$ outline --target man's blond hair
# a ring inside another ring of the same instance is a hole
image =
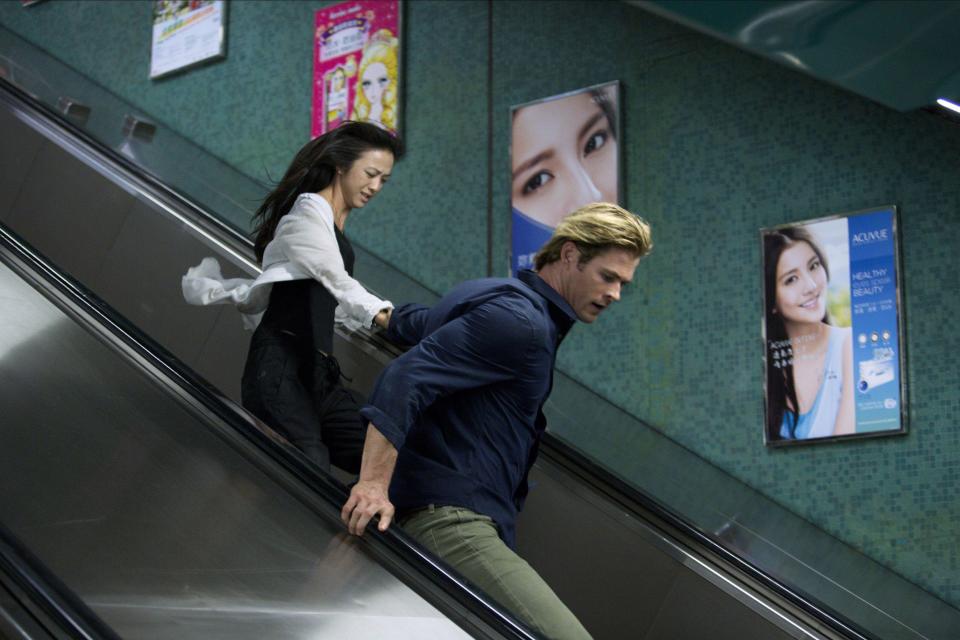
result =
[[[575,211],[560,222],[549,241],[537,253],[534,260],[537,270],[560,259],[562,246],[568,241],[574,242],[580,253],[579,264],[585,264],[597,255],[607,250],[615,248],[627,251],[638,257],[643,257],[652,250],[651,227],[641,218],[612,203],[598,202],[589,204]]]

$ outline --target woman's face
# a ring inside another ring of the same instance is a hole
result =
[[[338,174],[339,186],[346,205],[351,208],[360,208],[369,202],[383,187],[389,179],[394,163],[394,155],[388,150],[373,149],[367,151],[360,155],[350,168],[342,174]]]
[[[821,323],[826,312],[827,275],[819,256],[807,242],[800,241],[791,245],[781,253],[776,270],[776,310],[786,322],[801,323]]]
[[[514,116],[512,131],[512,205],[526,215],[553,228],[566,216],[585,204],[598,201],[617,202],[617,142],[604,111],[595,101],[591,92],[584,93],[521,109]]]
[[[372,106],[381,103],[382,95],[389,83],[389,77],[387,68],[383,63],[375,62],[368,65],[365,69],[361,77],[361,86],[367,100]]]

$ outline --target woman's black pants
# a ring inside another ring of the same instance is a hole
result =
[[[243,373],[241,392],[243,406],[305,453],[313,462],[329,472],[331,463],[351,473],[359,473],[366,428],[366,424],[358,412],[364,400],[362,395],[341,385],[339,367],[334,357],[304,347],[301,341],[281,335],[254,337]]]

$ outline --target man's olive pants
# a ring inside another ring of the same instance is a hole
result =
[[[544,637],[553,640],[589,640],[590,636],[577,619],[536,572],[498,537],[496,526],[491,518],[463,508],[433,505],[401,517],[399,521],[404,530],[430,551],[441,558],[535,631]]]

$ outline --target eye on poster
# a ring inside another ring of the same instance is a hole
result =
[[[890,207],[761,229],[764,282],[765,443],[775,445],[829,441],[837,439],[905,433],[906,429],[904,366],[896,208]]]
[[[316,137],[349,120],[374,123],[393,133],[399,130],[400,100],[400,5],[398,0],[359,0],[332,5],[315,13],[315,34],[312,123],[312,136]]]
[[[562,219],[584,205],[600,201],[621,204],[618,137],[620,132],[619,82],[613,81],[511,107],[511,272],[532,268],[536,252],[549,238]]]
[[[152,79],[213,59],[223,58],[225,51],[225,0],[155,0],[153,4],[153,27],[150,75]]]

